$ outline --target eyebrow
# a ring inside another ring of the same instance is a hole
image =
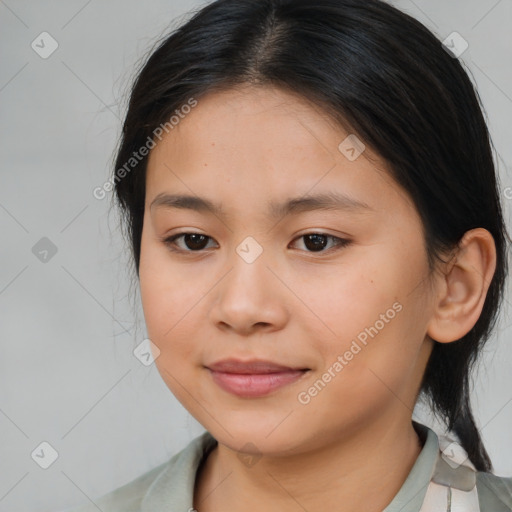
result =
[[[271,217],[277,218],[308,211],[321,210],[336,210],[354,212],[375,211],[367,203],[358,200],[342,193],[329,192],[288,199],[284,202],[268,201],[269,213]],[[209,213],[219,216],[227,216],[221,204],[202,197],[187,195],[161,193],[157,195],[151,203],[150,210],[156,207],[184,209],[188,209],[203,213]]]

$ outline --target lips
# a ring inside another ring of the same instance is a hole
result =
[[[253,360],[245,362],[233,359],[226,359],[207,366],[212,370],[226,373],[249,374],[263,374],[283,372],[295,370],[305,370],[308,368],[292,367],[286,366],[263,360]]]
[[[244,361],[229,359],[216,362],[207,366],[214,382],[225,391],[240,397],[255,397],[267,395],[273,391],[296,381],[302,377],[309,369],[305,368],[287,366],[269,361],[258,360]]]

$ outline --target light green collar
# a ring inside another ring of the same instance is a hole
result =
[[[205,432],[193,440],[180,452],[173,457],[151,485],[143,498],[140,512],[186,512],[193,508],[193,496],[196,473],[202,460],[217,443],[209,432]],[[416,429],[425,440],[422,450],[402,487],[391,503],[386,508],[383,512],[404,512],[419,511],[432,476],[439,452],[438,438],[434,431],[423,425],[414,422]]]

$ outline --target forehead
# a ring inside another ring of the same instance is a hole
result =
[[[164,134],[164,139],[171,139],[180,144],[180,148],[207,153],[212,147],[216,153],[224,147],[239,147],[248,152],[256,147],[263,156],[264,149],[276,152],[280,148],[284,150],[292,149],[301,153],[314,152],[319,156],[326,152],[332,159],[339,142],[350,133],[329,116],[325,110],[297,94],[277,88],[246,85],[224,91],[209,93],[199,99],[196,106],[187,114],[182,116],[178,123]],[[367,148],[366,155],[378,158]]]
[[[343,151],[355,135],[340,126],[319,107],[296,94],[274,88],[246,86],[241,88],[208,94],[198,100],[196,105],[188,114],[182,115],[178,123],[162,137],[150,154],[147,171],[147,194],[154,197],[166,188],[195,194],[208,190],[215,196],[237,190],[241,204],[257,197],[263,198],[306,195],[308,191],[325,192],[335,189],[348,192],[369,204],[372,194],[377,198],[383,194],[383,187],[389,187],[389,191],[403,195],[388,172],[385,163],[367,146],[357,159],[350,159]]]

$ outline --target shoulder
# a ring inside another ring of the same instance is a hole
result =
[[[140,512],[143,507],[144,499],[152,493],[153,488],[157,487],[164,476],[174,479],[177,475],[194,468],[188,466],[194,465],[194,455],[201,452],[206,444],[206,447],[213,442],[213,438],[206,433],[192,440],[188,445],[165,462],[138,477],[126,484],[104,495],[78,507],[69,508],[60,512],[96,512],[100,511],[105,512]]]
[[[105,512],[139,512],[143,498],[152,483],[165,468],[171,463],[172,460],[160,465],[138,477],[130,482],[88,503],[78,507],[65,510],[61,512],[98,512],[99,509]]]
[[[476,479],[478,493],[481,512],[512,512],[512,477],[502,477],[486,472],[477,472]]]

